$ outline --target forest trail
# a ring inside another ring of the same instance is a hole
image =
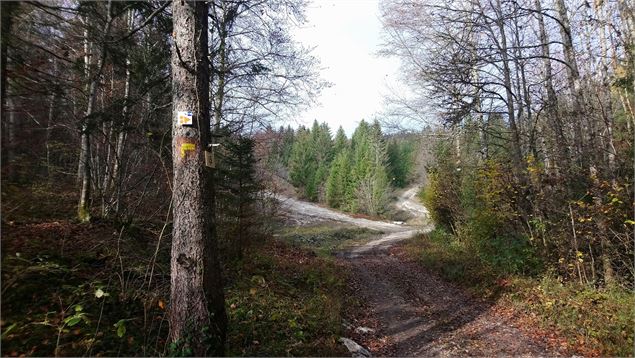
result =
[[[362,245],[347,250],[338,254],[340,263],[346,267],[351,279],[350,286],[366,308],[365,317],[356,318],[345,334],[369,349],[373,355],[397,356],[492,356],[505,355],[522,356],[553,355],[557,353],[547,351],[541,343],[534,341],[514,325],[513,317],[502,315],[494,304],[476,299],[460,288],[442,279],[422,266],[406,254],[405,249],[396,244],[412,237],[418,233],[428,233],[432,228],[427,209],[416,201],[417,188],[412,188],[402,193],[395,206],[416,216],[408,225],[357,218],[309,203],[289,198],[283,198],[282,208],[297,225],[334,221],[381,231],[385,234]],[[375,329],[365,333],[354,331],[359,325],[370,326]]]

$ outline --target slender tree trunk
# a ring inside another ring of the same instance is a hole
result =
[[[604,120],[606,132],[605,137],[606,141],[607,165],[612,186],[615,188],[617,184],[616,171],[616,150],[614,144],[613,125],[614,121],[613,114],[613,103],[609,73],[609,59],[606,29],[608,16],[604,16],[602,7],[596,2],[594,2],[595,11],[599,20],[600,60],[600,74],[602,78],[602,86],[605,98],[605,104],[602,108],[602,116]],[[602,99],[599,95],[598,101]]]
[[[612,248],[611,241],[608,239],[609,229],[607,220],[604,216],[600,215],[596,218],[596,222],[599,229],[600,242],[601,246],[600,258],[602,266],[603,275],[606,286],[613,286],[616,282],[615,272],[612,263],[611,256]],[[598,191],[601,185],[596,168],[592,166],[590,169],[590,176],[593,182],[594,190]],[[600,192],[594,192],[593,197],[594,204],[599,208],[602,206],[602,198],[603,194]]]
[[[83,17],[84,33],[84,75],[86,80],[86,84],[85,89],[88,93],[90,89],[91,77],[91,73],[90,69],[91,63],[91,51],[92,47],[89,38],[90,34],[88,24],[88,17]],[[83,186],[84,164],[86,160],[85,156],[87,152],[82,148],[84,144],[84,137],[82,132],[80,130],[80,152],[78,165],[77,178],[77,182]]]
[[[0,40],[1,54],[0,53],[1,59],[1,96],[2,114],[6,113],[6,93],[7,77],[8,73],[7,68],[7,55],[8,45],[10,40],[13,14],[19,3],[20,2],[4,1],[0,5],[0,11],[1,31],[2,31]]]
[[[84,118],[82,122],[81,131],[80,163],[81,173],[81,183],[80,196],[78,206],[78,219],[82,222],[88,222],[90,218],[91,175],[90,160],[90,134],[91,120],[90,116],[93,114],[100,78],[103,70],[106,53],[106,43],[101,43],[100,55],[97,64],[97,71],[91,79],[89,89],[87,110]],[[109,0],[107,8],[107,21],[103,32],[105,39],[110,31],[112,20],[111,12],[112,6],[112,0]]]
[[[568,15],[568,11],[564,0],[556,0],[556,6],[560,19],[560,29],[568,75],[567,78],[571,92],[573,107],[573,121],[572,125],[574,135],[573,146],[576,150],[577,159],[582,168],[586,167],[587,159],[584,155],[585,153],[585,139],[583,135],[581,120],[582,112],[583,93],[581,89],[579,69],[574,48],[570,23]]]
[[[613,130],[613,106],[609,73],[608,54],[605,18],[601,6],[596,2],[594,2],[595,11],[599,20],[600,61],[600,72],[604,97],[606,95],[605,104],[600,103],[602,116],[604,120],[606,132],[605,138],[606,146],[608,174],[613,188],[617,187],[615,158],[616,152],[614,145]],[[599,227],[603,229],[601,235],[601,246],[602,250],[601,257],[605,282],[607,286],[613,286],[616,280],[611,258],[612,245],[608,236],[608,224],[605,219],[601,218]],[[597,176],[593,176],[595,186],[599,186]],[[602,96],[598,94],[598,101],[602,102]],[[597,198],[598,204],[601,205],[601,200]]]
[[[46,134],[45,144],[46,152],[46,165],[47,177],[50,184],[51,176],[51,142],[52,128],[55,118],[58,102],[59,91],[62,89],[58,86],[56,81],[55,85],[52,90],[47,121]],[[57,76],[58,74],[58,63],[56,59],[54,59],[54,75]]]
[[[7,81],[8,75],[7,64],[8,45],[10,41],[13,16],[15,10],[19,3],[6,1],[0,4],[1,36],[0,42],[1,52],[1,81],[0,85],[1,93],[0,103],[1,109],[1,117],[6,119],[8,114],[9,121],[3,121],[3,129],[8,135],[2,149],[6,161],[3,166],[7,169],[5,173],[9,179],[13,176],[12,166],[13,164],[13,150],[12,146],[13,140],[10,135],[13,133],[13,123],[15,122],[13,105],[9,101],[7,97]]]
[[[7,141],[3,147],[6,152],[6,162],[5,166],[7,171],[7,177],[11,179],[16,179],[15,156],[15,138],[16,116],[17,111],[14,99],[10,97],[6,99],[7,104],[8,118],[6,129],[7,129]]]
[[[502,8],[501,1],[497,0],[497,13],[498,18],[496,23],[498,27],[500,39],[500,52],[502,60],[503,70],[503,77],[506,95],[506,102],[508,118],[512,137],[512,156],[515,168],[519,171],[522,167],[522,153],[520,136],[517,124],[514,103],[514,96],[512,90],[513,82],[512,84],[510,62],[508,52],[507,37],[504,26],[504,20],[502,16]]]
[[[122,123],[119,125],[114,160],[114,164],[112,172],[111,181],[109,185],[109,189],[112,189],[112,194],[106,214],[110,214],[110,209],[114,204],[115,215],[118,215],[120,206],[119,203],[121,191],[123,183],[122,176],[123,178],[122,171],[124,154],[126,145],[128,120],[130,108],[129,102],[130,98],[130,88],[131,74],[130,67],[131,63],[129,53],[126,58],[126,73],[124,93],[124,106],[122,112]],[[129,10],[127,27],[129,32],[133,28],[134,15],[133,10]]]
[[[563,123],[558,113],[558,101],[553,83],[553,76],[551,58],[551,53],[549,44],[550,40],[546,29],[542,9],[541,0],[535,0],[535,6],[539,29],[539,36],[541,44],[541,53],[543,58],[544,74],[544,78],[547,94],[546,115],[557,137],[555,141],[559,153],[558,158],[558,163],[554,166],[556,169],[556,173],[559,173],[558,166],[564,167],[565,172],[568,172],[571,159],[568,140],[565,134]]]
[[[173,233],[171,259],[171,279],[170,338],[181,350],[190,349],[195,356],[223,355],[226,326],[223,289],[214,233],[215,229],[213,204],[210,200],[210,185],[214,185],[209,170],[205,165],[204,153],[210,140],[208,49],[208,9],[206,3],[194,1],[175,1],[172,5],[174,29],[174,39],[172,55],[173,97],[172,144],[174,173],[173,196]],[[181,125],[178,116],[178,112],[193,112],[193,125]]]
[[[215,131],[219,132],[221,125],[223,104],[224,100],[225,89],[226,67],[226,38],[227,34],[225,28],[223,32],[220,36],[219,55],[218,54],[220,63],[218,71],[218,82],[216,91],[215,95],[214,108],[214,121]]]

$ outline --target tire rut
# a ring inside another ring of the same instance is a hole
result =
[[[500,319],[492,309],[492,303],[476,299],[460,288],[443,280],[407,257],[403,249],[399,247],[374,249],[357,256],[343,255],[340,259],[350,270],[351,275],[358,283],[360,297],[366,304],[380,323],[380,328],[375,338],[388,343],[380,351],[371,351],[375,355],[406,356],[536,356],[555,355],[546,351],[542,344],[533,341],[511,322]]]

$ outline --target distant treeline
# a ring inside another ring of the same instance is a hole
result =
[[[302,196],[311,201],[325,203],[331,207],[355,213],[378,215],[385,211],[389,195],[393,188],[401,188],[408,184],[412,178],[414,165],[415,139],[390,137],[383,134],[378,120],[371,123],[362,120],[349,141],[341,127],[337,130],[334,139],[328,124],[315,121],[310,129],[302,126],[296,130],[282,127],[273,134],[269,143],[267,165],[298,188]]]

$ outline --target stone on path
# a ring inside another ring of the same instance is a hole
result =
[[[352,355],[352,357],[370,357],[372,356],[370,352],[366,349],[354,341],[350,339],[342,337],[338,340],[344,344]]]

